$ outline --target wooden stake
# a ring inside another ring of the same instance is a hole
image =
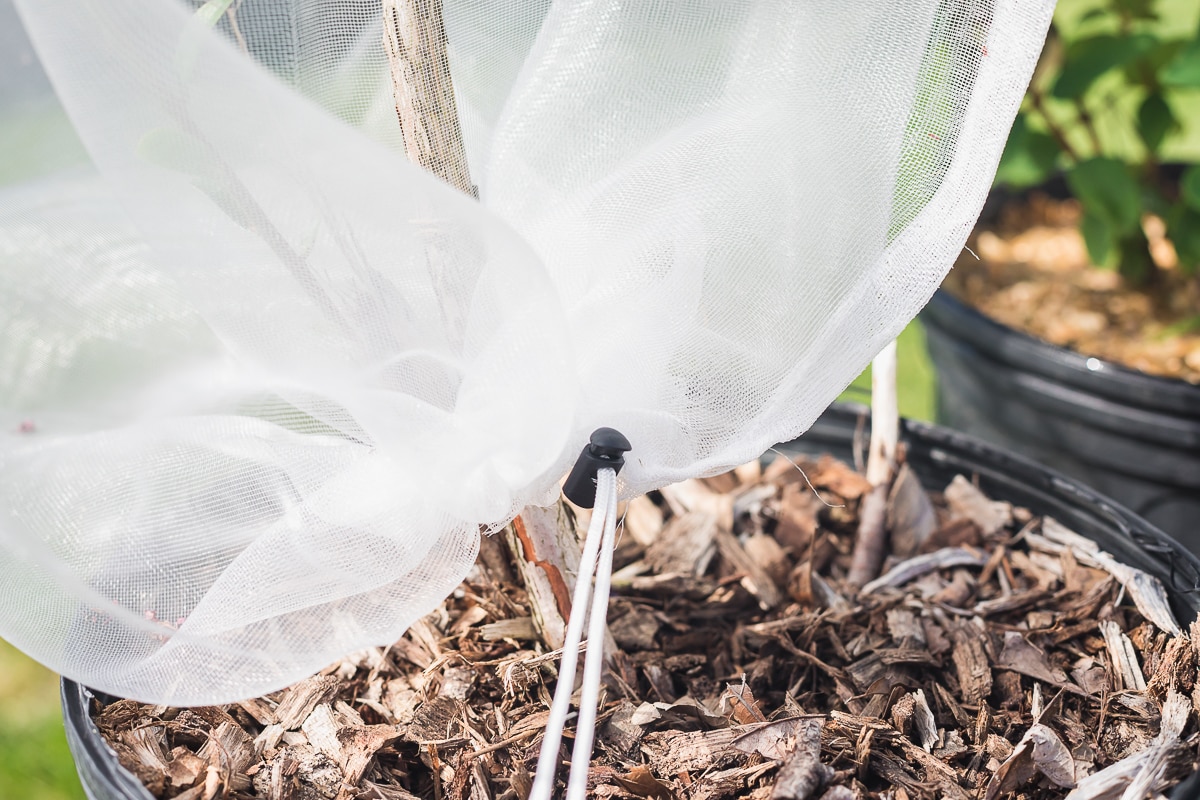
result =
[[[409,159],[470,196],[477,196],[477,190],[470,179],[448,61],[441,0],[383,0],[384,42],[390,65],[397,113]]]
[[[384,43],[390,64],[396,109],[408,159],[466,194],[478,196],[470,177],[450,73],[441,0],[383,0]],[[552,650],[562,647],[581,552],[573,514],[562,500],[551,509],[527,508],[507,530],[505,538],[529,595],[534,623],[544,643]],[[606,652],[610,654],[616,649],[606,634]],[[440,258],[443,254],[433,247],[430,258]]]
[[[564,646],[566,628],[571,609],[571,598],[581,557],[581,552],[572,516],[565,504],[561,503],[548,509],[533,507],[526,508],[504,533],[518,570],[526,587],[535,628],[547,647],[556,650]]]

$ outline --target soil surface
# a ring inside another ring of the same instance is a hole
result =
[[[964,251],[944,284],[949,291],[998,321],[1049,342],[1151,374],[1180,379],[1200,384],[1200,276],[1186,277],[1177,266],[1173,247],[1163,237],[1162,221],[1148,217],[1145,226],[1155,260],[1159,265],[1160,284],[1147,292],[1131,290],[1116,271],[1092,267],[1078,225],[1081,210],[1075,200],[1056,200],[1034,193],[1025,202],[1006,208],[996,224],[979,228],[967,243],[979,259]]]
[[[893,488],[887,515],[892,543],[907,553],[888,557],[885,575],[859,590],[846,582],[860,506],[871,487],[853,468],[826,458],[800,462],[821,498],[786,460],[667,488],[627,504],[609,615],[609,665],[589,785],[589,797],[721,799],[985,798],[1071,798],[1152,797],[1197,768],[1198,649],[1172,619],[1155,578],[1115,562],[1092,543],[1051,520],[985,497],[967,477],[958,477],[941,493],[926,495],[905,470]],[[522,533],[486,539],[477,566],[454,594],[392,646],[361,652],[286,690],[226,707],[174,709],[121,701],[95,710],[97,724],[122,761],[160,798],[185,798],[519,800],[527,795],[554,688],[558,655],[544,644],[531,589],[520,578]]]

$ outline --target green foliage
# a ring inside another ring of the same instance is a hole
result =
[[[67,746],[59,702],[57,677],[0,639],[0,798],[28,798],[32,800],[86,800]]]
[[[1184,273],[1196,274],[1200,258],[1200,148],[1176,146],[1200,133],[1200,33],[1189,9],[1184,15],[1172,0],[1081,0],[1061,4],[1035,77],[1013,127],[997,172],[997,183],[1016,188],[1035,186],[1060,173],[1083,210],[1081,231],[1094,264],[1116,267],[1131,285],[1145,286],[1154,282],[1158,271],[1150,255],[1142,220],[1150,213],[1162,217]]]
[[[1200,211],[1200,166],[1193,165],[1184,172],[1180,181],[1181,198],[1185,204],[1194,210]]]
[[[1200,36],[1181,49],[1172,61],[1165,65],[1160,74],[1160,79],[1163,85],[1170,87],[1185,88],[1200,88]]]
[[[1066,174],[1068,184],[1087,212],[1093,215],[1116,235],[1122,235],[1138,227],[1140,223],[1141,204],[1139,198],[1139,187],[1130,169],[1122,162],[1112,158],[1098,157],[1077,162]]]
[[[1028,115],[1021,114],[1016,117],[998,167],[996,178],[998,183],[1015,186],[1032,186],[1044,181],[1056,168],[1061,150],[1053,136],[1030,127]]]
[[[1141,35],[1124,37],[1115,35],[1099,35],[1072,43],[1067,48],[1063,65],[1050,93],[1055,97],[1073,99],[1082,97],[1086,90],[1103,74],[1116,67],[1126,65],[1143,57],[1154,48],[1156,43],[1152,36]]]
[[[1137,119],[1137,131],[1147,150],[1151,152],[1157,152],[1167,134],[1179,128],[1180,124],[1161,92],[1156,91],[1147,95],[1139,107]]]

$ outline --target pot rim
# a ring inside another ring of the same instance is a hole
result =
[[[1045,341],[994,319],[956,297],[944,288],[939,288],[921,313],[923,322],[941,327],[968,341],[986,355],[1003,364],[1057,380],[1063,383],[1109,399],[1136,404],[1146,409],[1164,411],[1200,420],[1200,386],[1181,379],[1152,375],[1099,357],[1089,356]]]
[[[102,737],[89,711],[90,702],[98,696],[89,688],[62,676],[60,680],[60,692],[66,736],[82,786],[90,800],[156,800],[149,790],[131,773],[120,764],[115,752]]]

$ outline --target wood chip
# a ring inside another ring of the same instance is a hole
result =
[[[523,616],[500,620],[479,626],[480,636],[486,641],[493,642],[508,639],[519,641],[532,641],[538,637],[538,633],[531,616]]]
[[[1162,790],[1181,774],[1191,770],[1191,759],[1184,756],[1179,739],[1192,713],[1191,701],[1177,692],[1171,692],[1164,703],[1160,732],[1150,746],[1080,780],[1074,790],[1067,796],[1067,800],[1098,800],[1110,798],[1129,799],[1151,797]]]
[[[1182,631],[1175,619],[1161,581],[1143,571],[1119,562],[1093,542],[1081,536],[1050,517],[1045,517],[1042,522],[1043,534],[1052,541],[1072,548],[1075,557],[1086,563],[1090,562],[1108,572],[1123,585],[1140,612],[1162,630],[1173,636],[1182,636]]]
[[[208,785],[214,782],[230,788],[234,791],[241,791],[250,787],[251,783],[246,771],[255,758],[255,754],[252,739],[238,723],[230,721],[221,723],[210,735],[208,740],[198,753],[198,757],[208,762],[206,773],[206,794]]]
[[[783,595],[771,575],[751,557],[733,535],[723,530],[716,530],[714,536],[714,540],[721,555],[736,572],[743,573],[742,584],[745,589],[758,599],[760,607],[764,610],[769,610],[782,603]]]
[[[276,719],[284,730],[297,730],[319,704],[331,698],[341,682],[335,677],[318,675],[301,682],[285,690],[275,711]]]
[[[561,648],[565,640],[566,620],[570,614],[571,596],[574,586],[574,575],[578,572],[581,550],[575,531],[574,521],[564,504],[557,503],[548,508],[530,506],[506,529],[505,534],[509,546],[518,556],[514,561],[528,593],[534,626],[551,648]]]
[[[957,516],[968,519],[976,525],[985,537],[993,536],[1012,521],[1012,505],[1004,502],[991,500],[972,483],[959,474],[951,482],[943,492],[952,513]]]
[[[661,732],[654,731],[647,733],[643,740],[643,747],[651,756],[660,774],[677,774],[681,772],[696,772],[724,767],[736,763],[738,751],[732,748],[732,743],[744,732],[736,728],[728,728],[686,732],[673,731]]]
[[[252,698],[252,699],[240,701],[237,705],[244,710],[261,725],[270,725],[277,722],[278,718],[273,707],[268,702],[261,698]]]
[[[973,626],[961,625],[954,629],[952,636],[953,640],[952,658],[958,680],[967,703],[976,705],[984,701],[991,692],[992,684],[992,676],[990,662],[982,646],[978,632]]]
[[[624,517],[624,526],[635,541],[644,547],[648,547],[656,541],[664,525],[664,511],[645,494],[629,500]]]
[[[681,574],[697,576],[703,575],[716,551],[715,538],[718,528],[717,517],[709,513],[697,511],[672,519],[663,529],[658,538],[646,551],[645,559],[655,571],[661,574]]]
[[[1122,632],[1117,624],[1110,620],[1102,620],[1100,626],[1113,667],[1114,674],[1117,678],[1117,689],[1126,688],[1142,691],[1146,690],[1146,680],[1137,659],[1136,651],[1128,636]]]
[[[900,468],[893,482],[888,507],[887,522],[894,554],[902,557],[912,555],[919,551],[939,525],[933,504],[914,473],[905,462]]]
[[[911,695],[914,700],[914,716],[913,720],[918,742],[927,752],[931,752],[938,741],[938,736],[935,718],[929,706],[923,690],[918,689]]]
[[[884,574],[864,585],[862,591],[866,593],[871,593],[885,587],[899,587],[927,573],[938,570],[962,566],[983,567],[987,559],[982,553],[964,548],[942,548],[932,553],[912,557],[894,566]]]
[[[810,718],[797,721],[791,735],[793,742],[790,752],[786,755],[771,792],[770,800],[806,800],[816,795],[833,775],[834,770],[820,761],[821,748],[820,743],[823,720]]]
[[[756,533],[747,537],[742,543],[744,550],[754,564],[766,574],[777,587],[786,586],[791,565],[786,552],[775,537],[760,533]]]

